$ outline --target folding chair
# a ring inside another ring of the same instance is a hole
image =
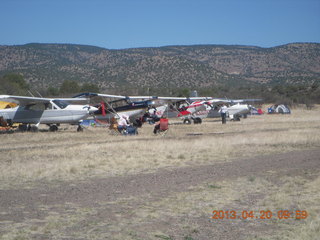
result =
[[[111,118],[109,129],[110,131],[111,136],[112,135],[117,135],[115,136],[120,135],[122,134],[118,131],[118,125],[117,121],[115,117]]]
[[[167,132],[169,128],[169,123],[167,118],[161,118],[160,121],[160,126],[159,131],[158,133],[162,136],[166,135]]]

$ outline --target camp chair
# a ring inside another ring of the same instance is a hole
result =
[[[121,135],[121,134],[118,130],[118,125],[116,124],[111,124],[109,127],[110,134],[113,135],[118,136],[116,135]]]
[[[121,134],[118,130],[118,125],[117,121],[115,117],[111,118],[109,129],[110,131],[111,136],[112,135],[121,135]]]
[[[166,135],[167,132],[169,128],[169,123],[167,118],[161,118],[160,121],[160,127],[158,133],[162,136]]]
[[[1,116],[0,119],[0,127],[8,127],[8,124],[6,120]]]

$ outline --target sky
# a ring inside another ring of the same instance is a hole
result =
[[[0,45],[20,45],[30,43],[64,43],[90,45],[111,49],[118,49],[144,47],[156,47],[172,45],[222,44],[227,45],[248,45],[264,47],[271,47],[296,42],[315,42],[320,43],[320,0],[0,0]]]

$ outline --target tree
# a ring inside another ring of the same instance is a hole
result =
[[[61,94],[65,94],[78,93],[80,89],[80,87],[76,81],[69,80],[65,80],[62,84],[60,88],[60,92]]]
[[[94,93],[99,92],[99,88],[96,84],[88,83],[84,83],[81,88],[81,90],[80,88],[81,92],[92,92]]]
[[[9,73],[11,74],[7,74],[2,77],[0,77],[0,93],[4,94],[13,95],[26,95],[27,91],[29,87],[22,75],[14,73]]]
[[[52,96],[58,96],[59,94],[59,89],[51,86],[49,86],[47,90],[47,95]]]

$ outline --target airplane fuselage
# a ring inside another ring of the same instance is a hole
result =
[[[250,112],[250,107],[246,104],[237,104],[230,106],[226,109],[228,109],[228,114],[230,119],[233,119],[234,117],[238,117],[242,115],[247,114]],[[207,107],[207,109],[203,111],[200,111],[195,114],[197,117],[204,118],[208,117],[209,118],[221,117],[221,115],[218,110],[219,109],[213,109],[209,107]]]
[[[109,108],[105,110],[105,115],[102,114],[102,110],[100,108],[98,111],[94,112],[95,114],[95,118],[99,120],[109,120],[113,117],[116,116],[120,117],[124,115],[129,117],[132,120],[143,115],[148,108],[152,103],[152,102],[148,100],[149,101],[143,101],[128,103],[125,105],[117,107]]]
[[[88,117],[89,113],[87,109],[83,109],[81,105],[70,105],[63,109],[49,109],[45,110],[27,109],[23,107],[17,107],[8,109],[4,109],[0,110],[0,114],[5,120],[9,120],[13,123],[36,124],[45,124],[68,123],[78,123],[79,121]]]
[[[130,119],[134,119],[134,118],[139,116],[143,114],[146,110],[145,108],[141,109],[136,109],[128,110],[124,110],[117,112],[108,112],[104,115],[100,114],[96,114],[95,117],[96,119],[101,120],[109,120],[113,117],[115,116],[119,116],[120,117],[124,115],[129,117]]]

